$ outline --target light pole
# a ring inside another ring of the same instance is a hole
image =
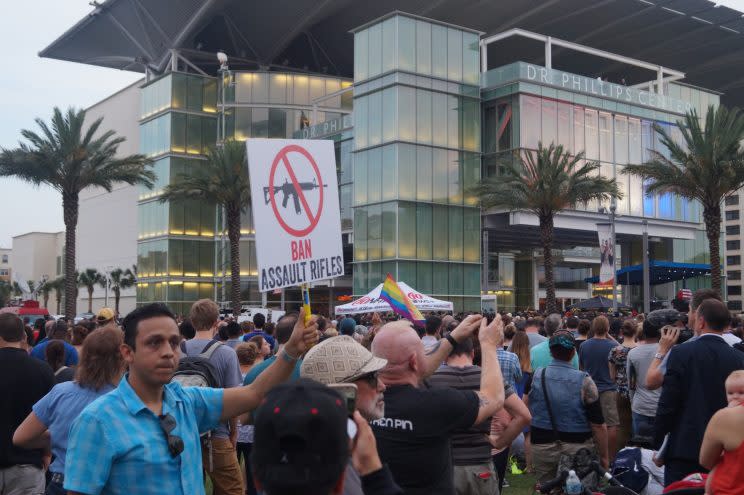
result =
[[[647,315],[650,311],[650,274],[649,253],[648,222],[645,218],[642,222],[643,228],[642,246],[643,262],[643,310]]]
[[[220,77],[220,119],[217,146],[223,146],[226,139],[226,93],[228,84],[230,84],[231,74],[228,63],[228,56],[220,50],[216,55],[220,65],[218,72]],[[221,303],[224,304],[226,297],[226,272],[225,241],[225,231],[226,227],[225,220],[225,210],[223,206],[221,209],[220,221],[221,220],[220,232],[221,260],[220,264],[222,273],[221,294]]]

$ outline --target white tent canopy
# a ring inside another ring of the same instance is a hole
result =
[[[376,312],[388,312],[392,310],[389,304],[380,298],[380,295],[383,285],[382,283],[366,295],[352,302],[335,308],[335,313],[341,315],[345,315]],[[420,311],[453,311],[453,303],[437,299],[420,293],[403,282],[397,282],[400,288]]]

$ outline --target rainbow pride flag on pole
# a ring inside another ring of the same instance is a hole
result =
[[[414,324],[423,326],[425,322],[424,317],[407,296],[400,288],[392,276],[388,273],[380,293],[380,298],[388,303],[394,312],[413,322]]]

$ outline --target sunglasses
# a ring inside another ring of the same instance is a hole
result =
[[[376,389],[378,386],[379,370],[374,372],[368,373],[361,376],[355,381],[365,381],[371,388]]]
[[[181,454],[184,449],[184,443],[181,437],[170,434],[176,428],[177,424],[175,419],[171,414],[159,415],[159,420],[160,426],[166,437],[170,454],[174,458]]]

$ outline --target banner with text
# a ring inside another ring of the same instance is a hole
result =
[[[597,224],[597,228],[599,240],[600,254],[600,263],[599,285],[612,285],[615,275],[615,262],[614,247],[612,243],[611,224]]]
[[[259,291],[264,292],[345,275],[344,271],[339,202],[334,145],[330,140],[248,139],[246,143],[252,198],[252,209],[255,231]]]

